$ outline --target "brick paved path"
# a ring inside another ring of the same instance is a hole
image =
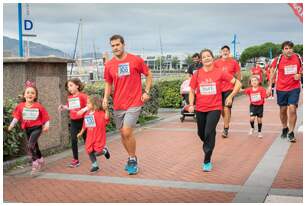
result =
[[[77,168],[70,168],[66,166],[71,159],[71,151],[47,158],[48,163],[46,168],[39,177],[33,178],[29,176],[29,167],[22,170],[17,170],[4,175],[4,202],[11,202],[264,202],[268,195],[276,195],[302,197],[303,191],[303,176],[302,157],[303,142],[302,133],[297,133],[297,142],[293,144],[279,138],[281,128],[276,100],[267,100],[263,122],[263,132],[264,138],[260,139],[255,135],[249,137],[248,102],[245,96],[235,99],[229,138],[225,139],[221,138],[222,118],[219,122],[215,150],[213,156],[213,171],[205,174],[201,169],[203,158],[202,145],[197,135],[195,122],[190,118],[181,124],[178,113],[161,114],[162,120],[152,124],[136,129],[137,151],[140,169],[139,174],[132,176],[127,175],[123,168],[127,158],[118,134],[110,135],[108,143],[111,153],[111,159],[107,160],[103,157],[99,157],[101,169],[97,174],[89,174],[90,161],[82,148],[80,154],[81,165]],[[302,111],[302,101],[298,112]],[[299,113],[300,120],[303,113]],[[301,124],[301,120],[297,121]]]

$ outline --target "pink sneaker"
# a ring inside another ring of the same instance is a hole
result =
[[[34,161],[32,163],[32,169],[31,174],[32,176],[36,175],[40,168],[38,167],[40,167],[38,161],[38,160]]]
[[[39,160],[38,158],[37,160],[39,164],[39,169],[43,168],[45,164],[44,158],[42,156]]]
[[[74,168],[79,166],[80,164],[79,160],[73,159],[71,163],[70,162],[69,167]]]

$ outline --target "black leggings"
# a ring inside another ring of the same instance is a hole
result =
[[[72,148],[73,156],[74,159],[78,160],[78,141],[77,134],[81,131],[83,124],[83,119],[79,119],[77,120],[71,120],[71,126],[70,130],[71,138],[71,144]],[[86,132],[85,131],[83,135],[84,143],[86,140]]]
[[[41,126],[36,126],[28,128],[26,128],[27,142],[27,150],[32,159],[32,161],[36,161],[36,160],[41,158],[42,156],[41,152],[38,145],[38,139],[40,136],[42,132],[42,126],[40,125]]]
[[[221,111],[219,110],[213,110],[215,111],[203,112],[196,112],[197,119],[198,135],[202,141],[203,143],[204,159],[204,163],[207,163],[211,161],[211,158],[215,144],[216,131],[216,127],[220,118]]]
[[[92,163],[96,162],[96,155],[94,151],[90,153],[89,156],[90,159]]]

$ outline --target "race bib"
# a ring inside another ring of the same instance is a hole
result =
[[[39,115],[39,109],[37,108],[24,108],[22,114],[24,120],[37,120],[37,119]]]
[[[80,106],[80,101],[79,97],[74,97],[76,98],[72,98],[68,99],[69,109],[70,110],[74,109],[78,109],[82,106]]]
[[[217,83],[213,82],[211,83],[204,83],[203,85],[203,82],[200,86],[200,94],[203,95],[215,95],[217,93],[216,84]]]
[[[86,115],[84,119],[85,123],[85,127],[87,128],[91,128],[96,127],[95,118],[94,120],[94,115],[92,114],[90,115]]]
[[[251,96],[251,102],[256,102],[261,101],[261,97],[260,93],[252,93]]]
[[[284,69],[285,75],[297,74],[297,65],[287,65],[289,66],[285,66]]]
[[[119,77],[126,76],[130,75],[130,70],[129,63],[122,63],[124,64],[119,64],[118,67],[118,75]]]

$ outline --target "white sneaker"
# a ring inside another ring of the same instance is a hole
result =
[[[249,135],[252,135],[254,133],[254,129],[252,127],[249,132]]]
[[[258,135],[259,138],[262,138],[263,136],[261,132],[259,132]]]

